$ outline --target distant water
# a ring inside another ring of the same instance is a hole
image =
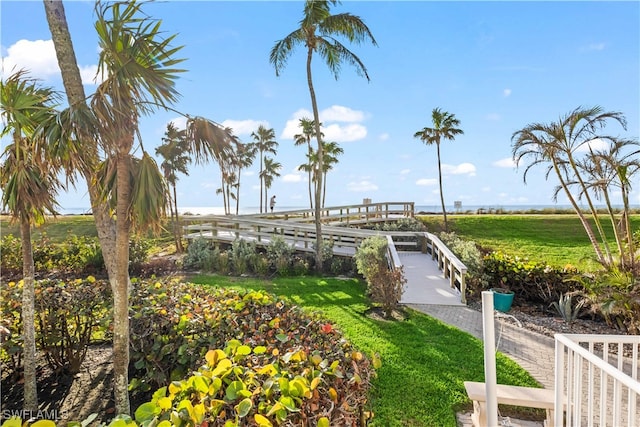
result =
[[[459,209],[452,206],[447,206],[447,212],[463,213],[470,212],[475,213],[482,209],[486,212],[506,212],[529,211],[558,210],[571,210],[571,205],[540,205],[475,205],[461,206]],[[178,210],[181,214],[204,215],[224,215],[224,207],[179,207]],[[60,215],[77,215],[90,214],[92,210],[88,207],[66,207],[59,210]],[[415,212],[439,213],[442,211],[440,205],[415,205]],[[259,213],[259,207],[252,206],[239,209],[239,214],[252,214]],[[307,209],[309,206],[280,206],[275,209],[275,212],[292,210]],[[235,213],[235,207],[232,211]]]

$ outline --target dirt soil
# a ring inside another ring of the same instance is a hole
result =
[[[52,372],[47,366],[43,358],[39,361],[38,376],[40,414],[32,414],[37,418],[55,419],[59,425],[65,425],[66,421],[84,420],[92,414],[99,414],[94,425],[101,421],[106,422],[113,417],[115,411],[112,390],[113,373],[111,356],[112,350],[110,345],[103,344],[91,346],[79,373],[73,376]],[[509,313],[517,318],[527,329],[553,337],[554,333],[620,334],[620,331],[608,326],[604,322],[584,319],[579,319],[570,326],[547,311],[529,307],[513,307]],[[3,372],[0,393],[0,423],[10,415],[19,413],[22,408],[23,383],[21,379],[8,376],[6,372]],[[481,309],[478,303],[471,302],[469,306],[475,309]],[[403,318],[403,311],[394,312],[394,317]],[[142,402],[132,402],[131,406],[134,411]],[[367,315],[382,317],[382,313],[373,312]]]

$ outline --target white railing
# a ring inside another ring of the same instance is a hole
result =
[[[431,254],[432,258],[438,263],[439,269],[443,271],[445,278],[449,279],[451,288],[456,288],[456,281],[460,286],[459,290],[461,297],[461,302],[466,305],[466,280],[467,268],[439,238],[431,233],[423,233],[424,239],[422,245],[422,252]]]
[[[640,384],[638,380],[640,367],[640,336],[610,335],[583,335],[555,334],[555,426],[590,426],[636,427],[640,426]],[[564,418],[562,407],[566,410]]]

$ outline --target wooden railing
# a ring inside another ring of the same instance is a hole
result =
[[[465,277],[468,269],[446,246],[437,236],[427,232],[411,232],[368,230],[344,227],[343,225],[354,224],[358,221],[395,220],[413,216],[413,203],[387,203],[355,205],[327,208],[329,224],[322,226],[323,240],[332,246],[334,255],[345,256],[353,256],[363,240],[374,235],[387,236],[390,266],[396,268],[402,265],[397,250],[414,250],[429,254],[449,281],[451,287],[459,290],[462,302],[466,304],[466,286]],[[309,210],[298,210],[272,214],[230,216],[213,215],[203,216],[183,216],[183,222],[187,224],[184,228],[186,232],[184,237],[188,239],[203,238],[230,243],[239,238],[254,242],[260,246],[268,246],[275,236],[280,236],[297,250],[311,252],[315,251],[316,233],[315,225],[303,218],[308,218]]]

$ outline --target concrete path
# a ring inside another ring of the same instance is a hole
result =
[[[459,291],[455,288],[451,288],[449,280],[445,278],[443,272],[439,269],[437,264],[430,255],[417,252],[399,251],[398,254],[404,270],[404,273],[407,283],[400,303],[415,304],[423,304],[465,307],[461,302],[461,297]]]

